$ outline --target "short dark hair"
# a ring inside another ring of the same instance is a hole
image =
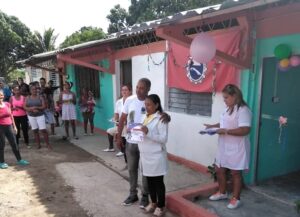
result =
[[[143,82],[146,86],[149,91],[151,87],[151,81],[147,78],[142,78],[138,80],[140,81],[138,82]]]
[[[42,78],[41,76],[40,81],[42,80],[46,82],[46,80],[43,76]]]

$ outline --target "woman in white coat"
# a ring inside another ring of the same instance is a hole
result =
[[[168,136],[168,125],[164,123],[160,120],[162,109],[160,99],[156,94],[152,94],[147,96],[145,100],[145,107],[147,113],[143,122],[143,126],[141,129],[144,133],[144,139],[142,143],[138,143],[140,154],[140,164],[143,176],[147,177],[148,186],[151,199],[151,202],[145,209],[146,212],[153,212],[154,216],[163,216],[165,212],[165,191],[164,176],[167,172],[167,157],[166,144]]]
[[[233,184],[233,196],[227,206],[230,209],[236,209],[240,204],[240,197],[242,186],[242,180],[241,171],[249,168],[249,159],[250,143],[247,135],[249,134],[251,126],[251,112],[243,99],[242,93],[236,85],[230,84],[227,84],[222,91],[224,100],[227,107],[221,116],[219,123],[213,125],[205,124],[207,128],[215,127],[219,128],[216,133],[219,134],[218,150],[215,161],[215,166],[219,187],[219,191],[208,198],[214,201],[223,199],[227,199],[228,196],[226,190],[226,171],[228,168],[231,172]]]

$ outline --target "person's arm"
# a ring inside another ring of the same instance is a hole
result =
[[[143,126],[141,130],[145,133],[145,137],[147,137],[151,140],[155,142],[163,144],[167,142],[168,136],[168,125],[164,123],[161,121],[160,120],[157,124],[158,134],[157,132],[153,130],[148,128],[147,126]]]
[[[14,131],[17,133],[17,130],[14,119],[11,108],[12,107],[8,105],[10,105],[12,104],[7,105],[9,104],[6,104],[6,105],[8,108],[9,114],[7,116],[11,118],[12,123]]]
[[[220,123],[215,123],[217,124],[205,124],[203,125],[207,128],[205,129],[214,128],[219,128],[220,127]]]
[[[12,97],[10,97],[9,102],[11,106],[11,109],[12,111],[16,109],[16,107],[15,109],[12,101]]]
[[[162,122],[163,123],[167,124],[168,123],[172,120],[171,119],[170,115],[164,112],[163,112],[159,115],[161,115],[160,119]]]
[[[125,144],[122,143],[122,132],[126,122],[127,118],[127,114],[123,113],[122,112],[121,118],[120,116],[118,127],[117,125],[118,129],[118,132],[116,138],[118,147],[120,147],[120,148],[124,146]]]
[[[222,135],[226,135],[241,136],[245,136],[249,134],[251,128],[249,127],[237,127],[239,128],[232,129],[228,129],[222,128],[217,130],[216,133]]]
[[[120,118],[118,113],[114,113],[114,120],[115,122],[119,122],[119,118]]]
[[[27,97],[26,97],[24,105],[24,107],[23,107],[25,111],[32,111],[32,108],[27,106],[27,101],[29,96]]]
[[[250,110],[247,108],[249,107],[243,106],[245,107],[240,107],[238,111],[238,127],[233,129],[219,129],[217,132],[218,134],[238,136],[245,136],[249,134],[250,133],[251,125],[251,120],[252,116]]]
[[[70,92],[72,93],[72,102],[75,106],[76,104],[76,96],[74,92]]]
[[[62,98],[62,92],[60,92],[58,102],[59,100],[59,104],[62,104],[63,103]]]

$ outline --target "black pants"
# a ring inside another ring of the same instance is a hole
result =
[[[4,153],[5,141],[5,137],[6,137],[10,144],[12,149],[15,156],[18,161],[21,160],[21,156],[19,150],[18,143],[17,145],[15,134],[14,136],[12,125],[0,125],[0,163],[4,163]]]
[[[147,177],[148,187],[152,203],[156,203],[157,205],[157,207],[161,208],[165,207],[165,185],[163,180],[164,178],[164,176],[157,176],[155,177]]]
[[[19,144],[20,132],[21,127],[22,129],[22,131],[25,143],[27,145],[29,144],[28,129],[29,128],[28,125],[28,119],[26,115],[24,116],[14,116],[14,120],[17,128],[17,132],[18,130],[16,137],[17,144]]]
[[[121,151],[124,155],[125,164],[126,163],[127,163],[126,148],[126,141],[125,137],[122,137],[122,139],[123,147],[121,147]]]

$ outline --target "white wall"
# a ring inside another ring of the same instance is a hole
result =
[[[213,124],[218,123],[221,112],[225,109],[224,105],[222,95],[221,93],[217,93],[213,98],[212,113],[211,117],[200,116],[194,115],[189,115],[180,113],[168,112],[172,118],[171,122],[169,125],[169,136],[167,146],[168,152],[175,155],[201,164],[206,166],[213,164],[217,146],[217,142],[218,136],[200,135],[198,132],[206,127],[203,126],[204,123]]]
[[[150,57],[149,60],[149,70],[148,67],[148,55],[142,55],[140,56],[136,56],[132,57],[132,79],[133,95],[135,92],[135,88],[139,79],[144,77],[150,79],[151,83],[151,89],[149,93],[152,94],[158,94],[162,102],[165,102],[165,91],[166,87],[165,82],[166,84],[165,73],[165,61],[160,65],[154,65]],[[164,58],[166,53],[162,52],[161,53],[157,53],[151,54],[152,58],[155,63],[160,63]]]
[[[221,112],[223,111],[225,107],[221,93],[217,93],[213,98],[212,113],[212,117],[200,116],[177,113],[167,111],[171,116],[172,119],[169,125],[169,137],[167,145],[168,152],[175,155],[201,164],[206,166],[213,163],[217,147],[217,142],[218,136],[201,135],[197,132],[204,128],[203,123],[218,123]],[[166,91],[166,72],[165,62],[158,66],[154,64],[150,58],[149,61],[149,71],[148,68],[148,55],[138,56],[132,57],[132,64],[133,94],[134,94],[136,85],[139,79],[145,77],[150,79],[152,84],[150,94],[153,93],[158,94],[165,105],[168,98]],[[156,53],[152,55],[153,61],[157,63],[164,59],[165,53]]]

